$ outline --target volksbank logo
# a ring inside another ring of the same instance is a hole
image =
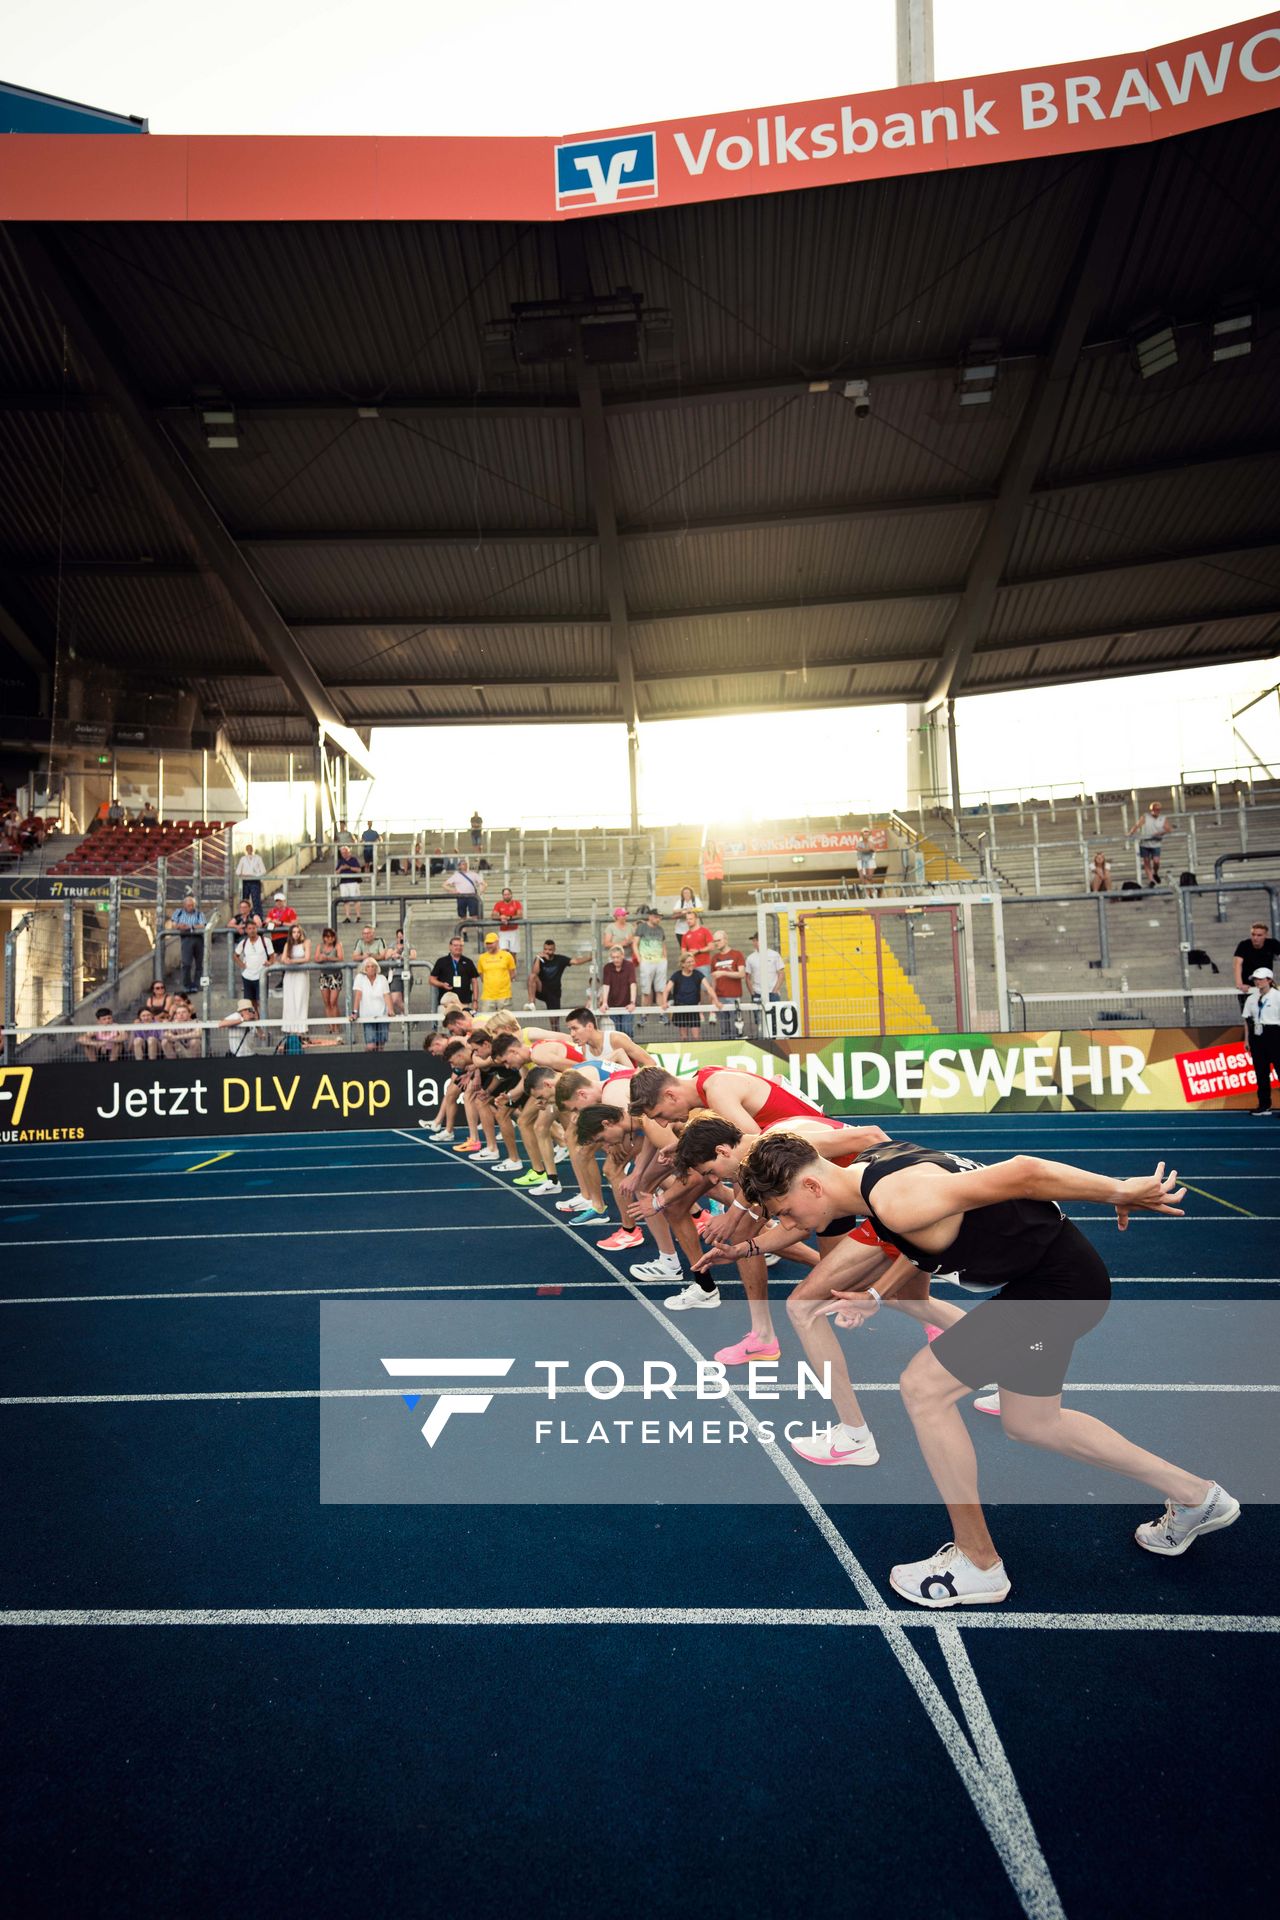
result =
[[[657,198],[658,193],[656,135],[653,131],[558,145],[555,150],[556,210],[595,205],[602,206]]]

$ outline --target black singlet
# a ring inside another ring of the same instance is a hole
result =
[[[1069,1225],[1056,1202],[1020,1199],[993,1203],[963,1214],[957,1238],[940,1253],[928,1252],[885,1224],[875,1212],[872,1199],[875,1186],[888,1175],[927,1163],[953,1173],[975,1170],[979,1163],[942,1151],[897,1141],[874,1147],[859,1155],[855,1163],[862,1171],[862,1192],[875,1233],[927,1273],[957,1272],[959,1285],[973,1291],[987,1292],[1040,1269]]]

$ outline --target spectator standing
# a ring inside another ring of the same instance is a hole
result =
[[[626,957],[633,958],[634,930],[629,922],[626,908],[619,906],[612,910],[610,921],[606,923],[602,935],[602,962],[606,964],[614,947],[620,946]]]
[[[344,923],[354,923],[358,918],[358,906],[362,865],[360,857],[349,844],[343,843],[339,848],[336,863],[339,898],[342,904],[342,918]]]
[[[257,1011],[260,1003],[261,982],[265,971],[272,958],[272,949],[257,926],[250,926],[241,941],[237,943],[234,954],[235,962],[240,971],[244,997]]]
[[[1250,988],[1249,982],[1257,968],[1273,968],[1280,953],[1280,943],[1272,938],[1265,923],[1254,922],[1249,937],[1238,944],[1233,955],[1235,987],[1242,1007]]]
[[[354,944],[353,956],[356,961],[361,962],[370,957],[379,959],[385,947],[385,942],[372,925],[366,925]]]
[[[483,819],[478,811],[473,811],[470,821],[470,838],[472,849],[478,853],[483,849]]]
[[[125,824],[126,817],[124,808],[116,795],[110,801],[106,816],[106,821],[109,826],[117,826]]]
[[[699,909],[699,901],[693,889],[686,885],[681,890],[675,909],[674,931],[677,939],[682,940],[684,935],[688,930],[690,912],[696,913]]]
[[[285,950],[278,958],[284,969],[281,1016],[283,1035],[305,1035],[309,1022],[309,1003],[311,946],[301,925],[296,923],[290,927]]]
[[[872,844],[869,830],[863,829],[857,834],[854,847],[859,886],[865,889],[874,885],[877,879],[877,859],[876,850]]]
[[[690,1034],[696,1034],[700,1026],[700,1007],[705,1004],[719,1012],[719,1006],[709,980],[695,964],[693,952],[685,948],[678,970],[669,979],[663,991],[662,1005],[665,1010],[676,1008],[671,1017],[675,1026]]]
[[[198,906],[194,893],[188,892],[184,897],[182,906],[170,916],[169,927],[180,932],[182,982],[185,988],[192,989],[199,985],[203,964],[206,918]]]
[[[265,865],[260,855],[256,853],[252,844],[247,844],[236,866],[236,876],[242,883],[242,894],[252,905],[254,912],[261,916],[263,911],[262,900],[262,882],[265,875]]]
[[[638,966],[638,982],[641,1005],[651,1007],[658,1003],[668,978],[668,961],[665,932],[661,918],[656,909],[650,909],[637,929],[635,940],[635,950]]]
[[[275,956],[279,957],[288,943],[290,929],[297,921],[296,911],[289,905],[283,892],[276,892],[272,906],[266,917],[266,931]]]
[[[1089,891],[1095,893],[1112,891],[1112,867],[1104,851],[1100,850],[1094,853],[1089,880]]]
[[[390,948],[384,949],[380,957],[382,967],[387,977],[390,989],[392,1014],[399,1017],[404,1011],[405,997],[412,982],[411,962],[417,959],[416,949],[407,947],[404,927],[399,927]]]
[[[600,997],[601,1010],[609,1012],[618,1031],[629,1037],[633,1036],[637,993],[638,968],[624,945],[620,942],[613,946],[603,970]]]
[[[261,929],[262,923],[261,917],[254,909],[250,900],[245,897],[230,920],[229,925],[238,937],[242,937],[252,928]]]
[[[449,942],[447,951],[432,964],[429,979],[437,992],[437,1012],[446,994],[456,994],[463,1006],[475,1006],[478,1000],[479,972],[474,961],[465,953],[461,935],[455,935]]]
[[[715,930],[712,937],[711,955],[711,983],[719,1006],[718,1029],[720,1039],[730,1039],[741,1029],[738,1004],[742,999],[746,974],[745,956],[738,950],[729,946],[727,937],[722,930]]]
[[[375,959],[369,958],[355,977],[353,1020],[362,1026],[365,1051],[381,1051],[385,1049],[389,1036],[390,988]]]
[[[1255,1117],[1272,1114],[1271,1073],[1274,1068],[1280,1075],[1280,993],[1276,989],[1273,969],[1268,965],[1255,968],[1251,976],[1252,989],[1247,996],[1243,1008],[1244,1036],[1252,1057],[1257,1091],[1257,1106],[1253,1111]]]
[[[781,987],[785,977],[785,964],[780,953],[769,947],[761,948],[758,935],[752,935],[752,952],[746,960],[746,974],[752,999],[761,1005],[781,1002],[782,997]]]
[[[476,965],[480,976],[479,1011],[482,1017],[489,1013],[509,1009],[511,1001],[511,985],[516,965],[514,954],[500,947],[497,933],[491,932],[485,936],[484,948],[477,957]]]
[[[364,871],[372,871],[375,861],[377,847],[381,836],[370,819],[361,837],[361,849]]]
[[[139,818],[139,825],[148,828],[155,828],[159,826],[159,819],[155,805],[148,801],[144,801]]]
[[[689,909],[685,913],[686,931],[681,935],[680,943],[682,950],[691,954],[698,969],[707,978],[710,972],[710,950],[712,946],[712,932],[701,923],[697,910]]]
[[[499,899],[493,904],[492,915],[499,923],[499,943],[506,950],[514,954],[518,952],[518,936],[515,931],[523,912],[522,902],[515,898],[510,887],[504,886]]]
[[[530,1009],[540,998],[548,1011],[559,1011],[562,1006],[562,985],[564,975],[570,967],[590,962],[594,956],[589,952],[573,956],[559,954],[554,939],[546,939],[534,964],[527,983]]]
[[[1149,887],[1155,888],[1160,882],[1160,862],[1163,839],[1170,829],[1171,821],[1163,812],[1161,803],[1157,800],[1151,800],[1144,815],[1128,831],[1127,838],[1138,837],[1138,847],[1142,862],[1143,877]]]
[[[345,957],[342,945],[335,928],[326,927],[322,931],[314,956],[316,964],[325,970],[320,973],[320,990],[323,1008],[331,1024],[336,1024],[339,1018],[339,997],[342,985],[340,966]]]
[[[456,869],[446,875],[442,882],[443,889],[454,895],[459,923],[471,917],[479,920],[481,912],[481,895],[484,883],[482,877],[471,870],[467,859],[463,857],[458,862]]]

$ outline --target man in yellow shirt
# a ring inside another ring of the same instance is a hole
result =
[[[477,955],[476,964],[480,976],[481,996],[478,1010],[482,1018],[486,1015],[509,1007],[511,1002],[511,982],[516,966],[515,955],[500,947],[498,933],[491,932],[485,936],[484,950]]]

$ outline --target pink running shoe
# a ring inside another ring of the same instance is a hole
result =
[[[791,1438],[789,1443],[796,1454],[809,1463],[830,1466],[868,1467],[877,1464],[880,1457],[873,1437],[869,1433],[865,1439],[858,1439],[842,1426],[835,1425],[825,1434],[816,1431],[811,1435]]]
[[[461,1154],[470,1154],[480,1152],[484,1143],[478,1139],[471,1139],[453,1147],[453,1152]]]
[[[644,1236],[642,1231],[620,1228],[607,1238],[597,1244],[602,1251],[621,1251],[633,1249],[643,1243]]]
[[[762,1337],[751,1330],[742,1340],[715,1353],[714,1360],[725,1365],[744,1365],[755,1361],[768,1362],[780,1359],[780,1348],[776,1337]]]

